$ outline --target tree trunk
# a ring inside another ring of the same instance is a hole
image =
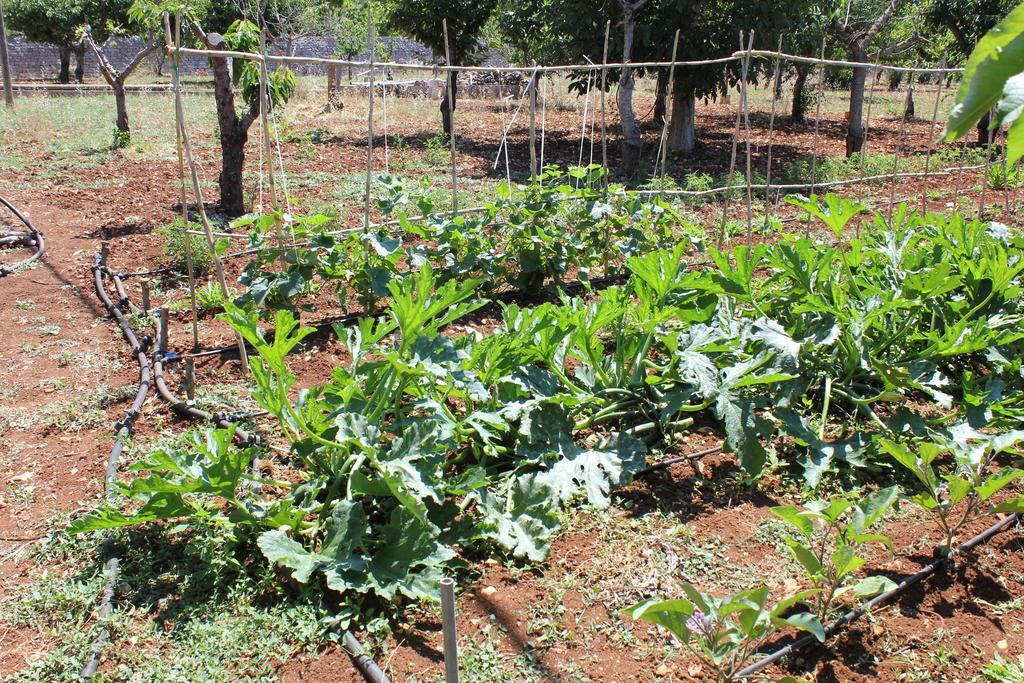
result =
[[[621,175],[629,177],[634,175],[639,164],[641,149],[641,136],[633,107],[633,96],[635,81],[632,68],[627,65],[622,69],[617,96],[618,109],[623,138],[620,165],[618,170]],[[624,14],[623,23],[624,38],[622,60],[626,65],[631,61],[635,24],[635,6],[632,2],[623,3]]]
[[[59,47],[59,53],[60,65],[58,77],[58,83],[65,84],[70,83],[70,74],[71,48],[67,47]]]
[[[989,112],[985,112],[979,120],[976,126],[977,136],[977,146],[981,147],[985,147],[988,143],[990,119]]]
[[[806,106],[807,102],[805,93],[806,83],[810,70],[809,65],[797,62],[794,66],[796,73],[793,92],[791,110],[791,116],[794,121],[802,123],[806,121]]]
[[[778,68],[773,85],[773,99],[776,101],[781,100],[783,95],[783,68]]]
[[[846,156],[861,152],[866,136],[863,121],[864,94],[867,75],[867,69],[863,67],[853,67],[848,118],[848,129],[846,139]],[[852,62],[867,62],[866,44],[860,43],[855,43],[849,46]]]
[[[908,87],[905,99],[904,108],[904,120],[911,120],[915,117],[916,111],[913,89],[912,87]]]
[[[251,107],[245,118],[240,120],[235,109],[234,93],[230,61],[227,58],[210,58],[214,81],[214,92],[218,117],[218,123],[222,153],[222,164],[219,176],[220,204],[225,214],[232,217],[242,215],[245,211],[243,188],[243,172],[248,128],[256,115]],[[208,34],[207,39],[212,49],[224,49],[224,38],[218,34]]]
[[[114,94],[116,110],[116,129],[126,133],[130,132],[128,114],[126,104],[126,94],[124,80],[118,80],[111,83]]]
[[[656,99],[654,109],[654,120],[659,126],[663,123],[667,114],[667,98],[668,76],[667,71],[661,70],[657,73],[656,88]]]
[[[452,119],[451,114],[457,107],[457,86],[458,72],[451,71],[446,80],[446,87],[443,93],[440,108],[442,119],[443,131],[450,137],[452,134]],[[449,110],[449,89],[451,94],[450,98],[451,106],[451,110]]]
[[[245,144],[247,140],[247,133],[236,129],[227,135],[221,130],[222,162],[222,168],[219,178],[220,200],[221,207],[225,214],[232,217],[241,215],[245,213],[245,207],[243,191],[243,171],[245,160]]]
[[[679,152],[688,156],[694,152],[696,145],[695,118],[695,94],[691,91],[677,91],[673,94],[672,116],[669,129],[668,140],[669,150]]]
[[[895,91],[899,88],[902,82],[903,75],[902,72],[895,71],[890,73],[888,85],[888,89],[890,92]]]
[[[80,83],[84,83],[85,65],[85,51],[86,47],[84,41],[80,41],[74,48],[74,51],[76,59],[75,76],[76,82]]]

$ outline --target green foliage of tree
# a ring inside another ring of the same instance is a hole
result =
[[[81,34],[82,27],[88,24],[94,26],[94,37],[102,43],[109,37],[111,27],[123,23],[132,0],[8,0],[4,8],[7,26],[12,32],[21,34],[30,40],[56,46],[60,53],[60,69],[58,80],[63,83],[69,82],[70,56],[74,52],[79,60],[75,75],[80,82],[84,71],[84,45]]]
[[[395,4],[388,13],[383,30],[407,36],[425,45],[439,58],[445,57],[447,46],[452,65],[471,65],[479,62],[483,56],[482,31],[495,9],[495,3],[487,0],[408,0]],[[446,85],[448,90],[440,106],[445,133],[451,134],[451,113],[449,109],[449,99],[454,110],[457,100],[457,74],[452,71]],[[447,22],[448,42],[446,47],[444,36],[444,22]]]

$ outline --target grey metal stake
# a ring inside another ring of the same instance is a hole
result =
[[[459,678],[456,620],[454,580],[448,577],[441,579],[440,586],[445,674],[445,683],[458,683]]]

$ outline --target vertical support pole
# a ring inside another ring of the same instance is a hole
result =
[[[907,119],[909,118],[908,113],[905,108],[901,117],[900,130],[893,162],[890,184],[890,193],[889,204],[887,212],[889,222],[891,223],[893,214],[893,209],[896,202],[895,197],[895,193],[899,160],[902,149],[902,143],[905,136]],[[912,96],[915,73],[910,73],[908,80],[908,93]]]
[[[277,198],[273,159],[274,159],[268,116],[270,106],[268,88],[268,81],[269,77],[266,60],[262,59],[266,53],[266,42],[265,31],[261,29],[260,38],[260,52],[261,60],[259,64],[260,71],[259,92],[259,112],[262,128],[262,144],[264,148],[264,155],[267,161],[267,176],[272,208],[277,211],[279,207]],[[277,225],[277,237],[279,249],[283,243],[280,225]]]
[[[728,212],[731,204],[738,143],[742,112],[741,107],[737,107],[734,130],[732,138],[730,163],[728,175],[726,183],[726,195],[723,202],[722,214],[719,233],[717,241],[717,247],[721,250],[726,241],[726,229]],[[746,62],[744,57],[741,73],[745,79]],[[742,48],[744,32],[740,30],[740,44]]]
[[[603,46],[603,54],[601,74],[601,90],[600,94],[602,147],[603,187],[605,196],[607,196],[609,183],[608,178],[607,131],[606,104],[607,68],[611,20],[607,20]]]
[[[327,102],[329,103],[333,101],[336,93],[337,69],[337,65],[333,64],[328,64],[327,71]]]
[[[986,196],[988,188],[988,175],[992,162],[992,154],[995,129],[990,126],[988,134],[985,159],[985,163],[982,170],[982,187],[978,202],[977,215],[978,220],[982,220],[984,209]],[[994,121],[994,109],[989,109],[989,121]]]
[[[536,139],[536,119],[537,101],[538,95],[537,90],[537,86],[539,75],[538,71],[534,70],[529,86],[530,107],[529,112],[530,116],[529,129],[530,174],[530,178],[531,182],[535,182],[538,173],[537,162]],[[536,66],[535,60],[532,65]]]
[[[10,70],[4,18],[3,5],[2,0],[0,0],[0,74],[2,74],[5,102],[7,107],[13,108],[14,104],[12,80]]]
[[[175,95],[175,108],[176,120],[185,159],[188,163],[199,216],[204,229],[208,247],[211,253],[222,294],[226,300],[230,296],[225,277],[221,258],[216,248],[216,244],[213,237],[213,229],[206,213],[198,172],[193,156],[190,139],[187,133],[181,91],[176,46],[172,71],[173,77],[173,88]],[[239,350],[240,359],[244,370],[248,371],[248,356],[243,338],[237,331],[235,335]],[[165,35],[170,46],[170,30],[168,17],[165,13],[164,18]]]
[[[877,70],[879,62],[877,59],[875,63],[875,68],[869,70],[868,77],[871,83],[869,91],[865,120],[865,133],[864,142],[859,153],[860,157],[860,181],[865,177],[865,162],[870,132],[870,128],[871,112],[878,75]]]
[[[181,208],[187,272],[190,296],[191,312],[191,323],[193,339],[193,348],[198,348],[199,344],[198,333],[198,317],[195,281],[195,270],[191,236],[188,232],[190,225],[188,216],[185,167],[182,148],[181,129],[176,125],[176,144],[179,172],[180,188],[179,199]],[[175,45],[180,45],[181,39],[181,16],[179,11],[175,17]],[[172,67],[176,74],[179,67],[179,56],[175,53],[172,57]],[[170,42],[169,37],[166,48],[170,49]]]
[[[823,97],[825,74],[825,66],[824,62],[825,56],[826,38],[823,36],[822,40],[820,54],[820,68],[816,108],[816,114],[814,130],[814,143],[812,151],[810,196],[814,197],[815,192],[818,150],[819,152],[820,132],[821,104]],[[811,214],[808,210],[804,233],[805,237],[809,237],[812,218]]]
[[[144,313],[148,313],[151,307],[150,292],[150,281],[147,279],[143,279],[140,284],[141,288],[141,295],[142,309]]]
[[[921,212],[923,216],[927,211],[926,197],[927,189],[927,185],[930,169],[930,159],[934,145],[934,131],[937,119],[937,115],[942,97],[945,80],[944,75],[940,72],[935,72],[939,75],[936,97],[931,118],[928,137],[928,145],[925,162],[924,173],[921,192]]]
[[[106,264],[110,251],[110,245],[109,241],[103,240],[100,246],[101,256],[104,264]]]
[[[365,206],[364,215],[364,231],[369,231],[370,219],[371,183],[373,160],[374,110],[374,98],[375,84],[374,79],[376,38],[372,12],[368,11],[367,16],[367,23],[369,58],[368,87],[367,148],[367,157],[364,202]]]
[[[459,677],[455,603],[454,580],[446,576],[440,582],[444,657],[445,673],[445,683],[458,683]]]
[[[746,167],[745,171],[746,189],[747,235],[748,244],[752,243],[752,186],[751,134],[750,129],[748,91],[747,79],[755,31],[751,29],[748,39],[747,48],[743,70],[743,80],[741,80],[741,105],[743,112],[745,135],[745,147]]]
[[[767,145],[766,181],[765,196],[766,202],[770,202],[774,125],[778,99],[776,95],[780,86],[781,70],[781,56],[783,45],[783,37],[781,33],[778,38],[777,54],[775,59],[773,75],[771,83],[772,93]]]
[[[449,40],[447,20],[446,17],[443,21],[443,35],[445,47],[446,67],[446,92],[447,96],[450,128],[451,172],[452,188],[452,212],[458,212],[457,165],[456,133],[454,103],[454,95],[452,86],[453,80],[457,78],[457,72],[452,68],[451,53],[451,46]]]
[[[185,386],[186,396],[188,401],[193,401],[195,397],[195,380],[194,357],[190,355],[185,357]]]
[[[662,201],[664,198],[668,150],[668,145],[667,138],[669,121],[671,120],[671,111],[674,98],[674,76],[680,36],[680,28],[675,32],[668,83],[665,95],[666,99],[665,113],[662,129],[660,146],[661,154],[660,162],[661,166],[660,185],[661,195]]]

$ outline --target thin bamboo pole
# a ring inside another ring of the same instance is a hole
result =
[[[207,245],[214,261],[215,269],[224,299],[230,297],[223,269],[223,265],[215,244],[212,227],[207,216],[197,169],[193,156],[190,140],[187,131],[181,92],[179,71],[176,60],[172,65],[173,81],[173,87],[175,94],[175,110],[180,143],[184,150],[184,156],[189,168],[196,200],[197,208],[207,239]],[[248,358],[244,340],[236,330],[236,336],[242,368],[248,371]],[[164,14],[165,39],[170,47],[171,35],[168,15]],[[176,19],[180,22],[180,13]]]
[[[984,208],[988,185],[988,169],[986,166],[986,171],[982,176],[982,187],[978,203],[977,216],[980,221],[983,217]],[[988,133],[986,152],[986,165],[991,164],[995,129],[990,126]],[[989,121],[993,121],[994,109],[989,111]]]
[[[457,166],[457,153],[456,144],[454,100],[452,90],[452,73],[457,73],[453,68],[451,57],[451,48],[449,40],[447,20],[446,17],[443,21],[443,36],[445,45],[446,67],[446,88],[450,128],[451,171],[452,189],[452,211],[458,211]]]
[[[908,111],[904,110],[901,119],[900,129],[893,162],[892,172],[892,176],[890,184],[890,203],[887,210],[888,220],[891,224],[893,213],[893,208],[895,203],[895,192],[899,161],[902,148],[902,143],[905,136],[908,116]],[[908,81],[908,92],[911,98],[913,94],[913,80],[916,74],[910,74]]]
[[[369,85],[368,90],[367,143],[367,156],[364,195],[364,230],[368,232],[370,225],[370,212],[372,181],[373,157],[374,115],[374,70],[376,39],[372,12],[367,11],[368,46],[370,58],[370,64],[368,78]]]
[[[609,183],[608,178],[607,131],[606,104],[607,75],[609,44],[611,20],[607,20],[603,46],[603,55],[601,71],[601,93],[600,93],[602,148],[603,185],[604,193],[607,197]]]
[[[718,248],[721,249],[724,245],[726,241],[726,229],[728,212],[730,208],[733,188],[733,178],[735,171],[739,133],[741,122],[741,107],[737,106],[734,130],[732,139],[730,165],[726,185],[726,193],[723,204],[719,235],[717,241]],[[740,44],[743,45],[743,30],[740,33]],[[745,78],[745,68],[741,70]]]
[[[672,52],[672,58],[673,66],[669,68],[669,76],[668,83],[665,95],[666,99],[665,112],[662,129],[660,145],[660,161],[661,165],[660,186],[663,193],[665,188],[666,176],[668,143],[667,139],[669,122],[671,119],[671,113],[674,96],[674,87],[675,69],[674,64],[676,60],[681,30],[677,29],[675,33]]]
[[[876,75],[874,70],[868,70],[868,77],[871,83],[869,93],[865,121],[865,130],[864,141],[861,148],[860,155],[860,175],[863,179],[865,172],[865,162],[869,141],[871,114],[876,84]],[[859,229],[859,221],[858,223],[858,231]]]
[[[926,201],[927,193],[927,184],[930,168],[930,160],[934,146],[934,135],[936,122],[942,96],[945,79],[939,77],[937,91],[930,123],[924,171],[924,175],[921,192],[921,210],[922,214],[927,213],[927,205]]]
[[[814,142],[812,151],[811,174],[811,184],[810,193],[812,197],[815,193],[816,178],[817,172],[817,162],[820,140],[820,131],[821,105],[824,94],[825,69],[824,58],[826,43],[825,37],[823,36],[821,46],[821,56],[822,64],[819,73],[819,77],[814,130]],[[809,237],[812,216],[809,210],[807,214],[804,233],[805,237]]]
[[[191,324],[194,349],[199,347],[197,302],[195,276],[194,258],[189,230],[189,219],[188,215],[186,181],[184,159],[182,150],[181,129],[176,126],[176,146],[179,170],[180,190],[180,204],[182,213],[187,275],[190,295],[191,315]],[[177,13],[175,19],[175,44],[180,44],[181,22],[180,13]],[[172,67],[176,73],[179,68],[179,57],[175,54],[172,58]]]
[[[771,101],[771,107],[767,143],[766,180],[766,187],[765,198],[766,202],[771,202],[770,194],[772,163],[774,126],[778,99],[776,96],[780,85],[781,71],[780,58],[775,58],[773,77],[771,83],[772,92]],[[781,33],[778,38],[778,52],[781,52],[783,43],[783,37]]]
[[[748,245],[752,243],[753,237],[752,221],[753,217],[752,204],[752,190],[751,186],[752,180],[751,139],[747,78],[754,35],[755,30],[751,29],[747,46],[747,59],[744,64],[743,77],[741,84],[741,105],[743,112],[745,135],[745,145],[746,167],[745,171],[746,189],[747,236]]]
[[[263,60],[282,63],[350,66],[364,68],[369,66],[369,62],[326,58],[269,54],[264,57],[259,54],[241,51],[182,48],[171,48],[179,54],[208,58],[212,56],[237,58],[255,61]],[[753,50],[751,58],[768,59],[779,57],[785,61],[817,65],[826,65],[839,68],[867,67],[897,73],[963,73],[963,68],[906,67],[810,57],[763,50]],[[538,66],[537,70],[544,73],[579,71],[599,71],[602,67],[622,69],[627,66],[632,69],[650,69],[671,67],[671,62],[624,62],[601,64],[571,64]],[[504,72],[509,73],[531,71],[533,67],[520,65],[503,67],[477,66],[453,66],[444,70],[464,73]],[[730,55],[711,59],[676,61],[676,66],[702,66],[723,65],[744,60],[746,51],[742,50]],[[377,62],[376,67],[396,70],[411,71],[436,72],[439,68],[434,65],[392,62]]]

